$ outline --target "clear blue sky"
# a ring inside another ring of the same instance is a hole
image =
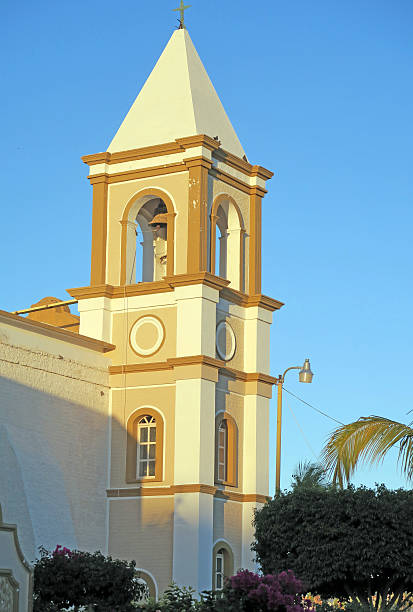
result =
[[[310,357],[315,376],[313,385],[299,385],[291,372],[285,386],[345,423],[362,415],[378,414],[408,422],[413,403],[412,175],[413,109],[413,2],[409,0],[262,0],[255,5],[244,0],[192,0],[186,17],[189,31],[250,160],[276,171],[263,205],[263,292],[287,303],[275,317],[272,335],[272,369],[273,375]],[[177,0],[124,0],[120,2],[67,0],[31,1],[4,1],[1,21],[2,93],[0,98],[2,127],[1,166],[2,170],[0,255],[2,260],[0,308],[8,310],[26,307],[48,294],[66,299],[65,288],[88,285],[91,225],[91,191],[80,155],[104,151],[168,40],[175,25]],[[287,486],[297,461],[313,457],[289,409],[293,411],[317,456],[333,423],[285,395],[282,486]],[[380,469],[360,471],[354,481],[372,485],[376,480],[393,487],[405,485],[392,455]]]

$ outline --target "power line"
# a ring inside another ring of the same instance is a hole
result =
[[[313,406],[298,396],[288,390],[283,386],[283,390],[287,392],[287,393],[295,398],[315,411],[329,419],[341,425],[344,425],[344,423],[338,420],[319,409]]]
[[[319,459],[318,458],[310,443],[305,434],[294,412],[288,403],[287,406],[291,413],[295,421],[297,426],[301,433],[307,445],[317,461]]]

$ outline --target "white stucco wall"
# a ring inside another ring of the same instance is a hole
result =
[[[34,560],[41,545],[53,550],[57,544],[92,551],[105,549],[106,535],[106,505],[109,391],[107,367],[109,360],[100,352],[45,334],[43,330],[28,330],[2,320],[0,324],[0,500],[4,522],[17,524],[23,553],[30,562]]]

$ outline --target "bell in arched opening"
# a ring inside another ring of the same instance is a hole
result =
[[[152,228],[153,234],[154,260],[154,281],[160,280],[166,275],[167,269],[167,208],[164,202],[160,200],[154,212],[154,216],[149,224]]]

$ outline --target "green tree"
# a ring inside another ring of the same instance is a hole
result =
[[[325,468],[319,463],[307,461],[299,463],[292,477],[292,481],[291,486],[293,490],[300,488],[324,488],[330,484],[327,477]]]
[[[264,573],[276,573],[289,569],[302,579],[307,590],[327,598],[336,597],[357,600],[360,604],[382,610],[407,604],[402,603],[404,593],[408,593],[408,599],[413,604],[413,491],[400,490],[390,491],[382,486],[373,489],[350,487],[344,490],[336,487],[320,488],[301,488],[282,494],[266,504],[255,516],[256,541],[253,546]]]
[[[371,464],[381,462],[389,450],[394,447],[398,447],[399,451],[398,457],[402,470],[408,481],[413,482],[413,433],[412,422],[408,425],[379,416],[362,417],[357,421],[340,427],[333,431],[323,450],[323,464],[328,474],[332,475],[334,482],[338,482],[340,486],[349,481],[357,466],[361,463],[366,462]]]
[[[127,562],[106,557],[99,552],[93,554],[79,551],[74,551],[58,546],[53,553],[41,548],[41,557],[36,563],[34,569],[34,612],[57,612],[64,608],[72,608],[76,611],[85,606],[90,606],[94,612],[128,612],[136,609],[132,602],[138,599],[144,588],[135,578],[135,562]]]

